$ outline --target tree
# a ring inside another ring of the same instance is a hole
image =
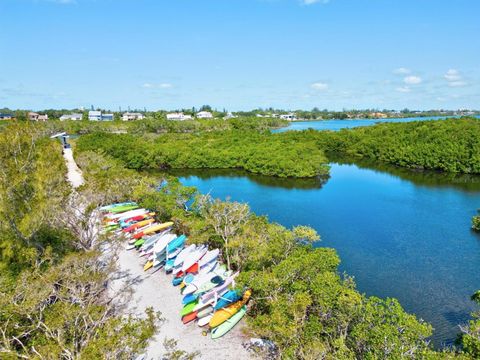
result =
[[[222,239],[228,268],[231,266],[230,257],[230,243],[234,236],[238,234],[242,227],[250,216],[250,210],[248,205],[236,202],[223,202],[218,199],[212,200],[209,195],[201,195],[200,199],[198,202],[202,204],[202,211],[208,224],[212,226],[215,231]]]

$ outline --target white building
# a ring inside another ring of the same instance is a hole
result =
[[[102,112],[100,111],[89,111],[88,115],[88,119],[91,121],[113,121],[114,119],[114,114],[102,114]]]
[[[213,118],[213,114],[211,112],[205,111],[201,111],[196,114],[196,116],[197,118],[202,119],[209,119]]]
[[[60,117],[61,122],[62,121],[69,120],[82,120],[83,116],[84,115],[76,113],[74,114],[65,114]]]
[[[141,120],[145,118],[145,116],[144,115],[140,113],[135,113],[127,112],[122,115],[122,120],[125,121]]]
[[[226,116],[225,115],[224,119],[229,119],[236,118],[238,117],[230,112],[228,112]]]
[[[101,121],[102,119],[102,115],[101,111],[89,111],[88,114],[88,120],[93,121]]]
[[[297,120],[296,115],[294,113],[290,113],[288,114],[284,114],[280,115],[280,119],[286,120],[290,121]]]
[[[167,120],[178,120],[180,121],[193,119],[191,115],[186,115],[181,112],[177,112],[179,113],[170,113],[166,115]]]

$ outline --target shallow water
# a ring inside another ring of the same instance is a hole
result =
[[[189,175],[178,173],[183,184],[197,187],[202,194],[209,192],[215,197],[247,202],[257,214],[267,215],[271,220],[289,227],[301,224],[313,226],[322,237],[322,241],[317,245],[336,248],[342,260],[341,270],[354,276],[359,290],[369,295],[398,298],[405,309],[430,322],[435,328],[433,340],[437,346],[454,340],[458,332],[458,324],[466,322],[475,307],[469,298],[472,293],[480,288],[480,237],[470,230],[470,221],[480,204],[480,177],[443,175],[431,172],[417,172],[385,166],[379,169],[368,165],[332,164],[331,177],[327,180],[286,180],[257,176],[234,170],[198,171],[189,171]]]
[[[282,132],[292,130],[304,130],[308,129],[321,130],[328,130],[337,131],[341,129],[365,126],[370,126],[380,122],[408,122],[417,121],[440,120],[446,119],[446,117],[414,117],[410,118],[399,118],[377,119],[344,119],[342,120],[338,119],[314,121],[300,121],[292,122],[286,127],[274,130],[273,132]]]

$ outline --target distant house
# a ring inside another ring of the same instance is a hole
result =
[[[102,112],[100,111],[89,111],[88,115],[88,119],[91,121],[113,121],[114,119],[114,114],[102,114]]]
[[[213,114],[211,112],[205,111],[201,111],[196,114],[196,116],[197,118],[202,119],[209,119],[213,118]]]
[[[101,120],[104,121],[113,121],[114,119],[114,114],[110,113],[108,114],[102,114],[101,116]]]
[[[135,113],[127,112],[122,115],[122,120],[125,121],[141,120],[145,118],[145,116],[144,115],[140,113]]]
[[[39,114],[34,112],[29,112],[28,115],[29,120],[34,121],[47,121],[48,119],[48,115]]]
[[[13,115],[11,114],[4,113],[0,113],[0,120],[9,120],[13,118]]]
[[[177,112],[179,113],[170,113],[166,115],[167,120],[178,120],[180,121],[193,119],[191,115],[186,115],[181,112]]]
[[[71,120],[82,120],[83,116],[84,115],[80,114],[76,113],[77,114],[65,114],[60,117],[60,121]]]
[[[102,119],[102,115],[101,111],[89,111],[88,114],[88,120],[93,121],[101,121]]]
[[[287,114],[283,114],[279,116],[280,118],[281,119],[291,121],[293,121],[297,119],[295,114],[294,113],[291,113]]]

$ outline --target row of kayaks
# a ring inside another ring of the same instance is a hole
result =
[[[194,322],[201,327],[209,327],[212,339],[219,338],[229,332],[243,317],[246,313],[247,309],[246,305],[251,295],[250,289],[246,291],[235,289],[235,279],[239,273],[234,273],[226,268],[219,260],[220,253],[219,249],[209,250],[207,246],[192,244],[187,246],[187,237],[183,235],[177,235],[172,232],[173,222],[157,223],[154,218],[155,214],[146,209],[140,208],[136,203],[128,202],[105,206],[99,209],[104,212],[103,229],[127,239],[127,250],[136,250],[144,262],[144,271],[150,271],[155,272],[162,269],[168,274],[173,274],[172,285],[178,287],[182,295],[182,308],[179,314],[184,325]]]

